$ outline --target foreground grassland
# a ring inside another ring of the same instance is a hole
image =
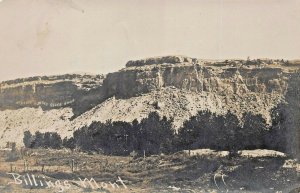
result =
[[[138,158],[115,156],[109,156],[97,154],[77,152],[66,150],[35,149],[37,150],[25,150],[19,154],[20,158],[16,161],[8,161],[10,150],[0,150],[0,192],[76,192],[133,192],[137,193],[150,192],[241,192],[287,192],[300,186],[299,179],[299,167],[296,161],[283,156],[269,155],[262,155],[258,154],[254,151],[247,155],[240,155],[231,159],[221,153],[203,153],[203,151],[189,155],[188,153],[179,152],[171,155],[165,155],[149,156]],[[83,181],[86,178],[92,181]]]

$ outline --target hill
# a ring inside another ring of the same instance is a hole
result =
[[[34,77],[1,82],[0,87],[0,145],[4,146],[9,141],[16,141],[18,145],[22,145],[23,132],[27,130],[34,131],[56,131],[63,136],[71,136],[73,131],[85,125],[89,125],[94,121],[119,120],[130,121],[144,118],[151,112],[156,111],[161,115],[174,118],[174,128],[179,128],[185,120],[194,115],[200,110],[206,109],[217,114],[225,114],[230,111],[240,117],[245,112],[262,115],[268,124],[271,124],[270,115],[271,109],[282,103],[288,104],[285,110],[288,119],[287,123],[295,132],[291,134],[295,139],[291,141],[291,147],[294,152],[298,152],[299,146],[297,142],[299,130],[299,86],[299,65],[289,65],[288,61],[267,59],[247,60],[226,60],[222,61],[204,60],[180,56],[164,56],[132,61],[128,62],[124,68],[116,72],[105,75],[85,75],[69,74],[57,76]]]

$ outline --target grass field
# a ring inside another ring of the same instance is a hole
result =
[[[96,154],[90,154],[79,152],[73,152],[69,150],[30,149],[21,152],[17,161],[7,161],[10,154],[10,150],[0,150],[0,192],[73,192],[134,192],[138,193],[149,192],[239,192],[288,192],[293,188],[300,187],[298,165],[296,161],[285,157],[267,154],[259,155],[253,151],[254,156],[250,156],[252,152],[230,159],[223,153],[208,151],[201,151],[191,154],[180,152],[170,155],[166,155],[148,156],[135,159],[131,157],[111,156]],[[85,178],[89,180],[84,181]]]

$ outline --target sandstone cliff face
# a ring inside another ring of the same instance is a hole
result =
[[[26,107],[41,107],[44,109],[52,109],[64,107],[78,107],[79,102],[83,107],[87,100],[94,105],[96,105],[98,101],[101,88],[104,77],[103,75],[84,75],[68,74],[64,75],[45,77],[36,77],[13,80],[0,83],[0,110],[11,109],[16,109]],[[83,108],[87,110],[88,106]]]
[[[243,112],[250,111],[256,114],[262,114],[268,123],[270,123],[270,110],[285,99],[288,90],[295,90],[297,80],[290,77],[299,76],[298,68],[288,68],[278,61],[271,61],[271,60],[255,62],[256,61],[243,61],[235,60],[223,62],[221,61],[206,61],[179,56],[171,57],[165,57],[153,58],[135,61],[129,61],[126,68],[114,73],[108,74],[104,81],[103,88],[106,94],[106,98],[115,97],[118,99],[127,99],[167,88],[173,88],[177,89],[198,95],[205,94],[214,96],[216,105],[219,109],[215,111],[221,113],[223,110],[234,112],[239,118]]]
[[[122,98],[130,97],[160,89],[163,87],[168,87],[173,86],[179,89],[198,92],[211,92],[220,95],[224,95],[254,93],[273,93],[285,95],[288,84],[288,78],[291,73],[287,72],[280,68],[268,68],[254,69],[231,67],[226,67],[222,68],[213,66],[202,66],[199,64],[194,64],[188,63],[177,65],[172,64],[160,65],[155,65],[143,67],[127,68],[121,71],[115,73],[109,74],[104,81],[104,85],[108,96],[115,95]]]
[[[86,75],[66,75],[47,77],[36,77],[24,79],[19,79],[0,83],[0,109],[15,109],[25,107],[36,107],[40,106],[48,109],[64,107],[70,107],[77,108],[91,102],[94,106],[113,96],[117,98],[128,98],[136,96],[169,87],[173,87],[181,90],[199,93],[206,92],[222,96],[228,96],[253,94],[257,93],[258,96],[263,94],[268,95],[279,95],[284,96],[289,85],[290,78],[292,74],[297,74],[295,69],[287,69],[280,65],[272,66],[241,66],[242,61],[230,61],[220,67],[221,62],[202,61],[197,59],[180,56],[169,56],[133,61],[129,61],[126,65],[127,67],[117,72],[109,74],[105,77],[101,75],[96,76]],[[83,110],[77,110],[83,113],[87,108]]]
[[[219,114],[224,114],[230,111],[241,117],[243,112],[251,111],[255,114],[261,114],[270,125],[270,110],[281,102],[285,101],[290,104],[287,111],[291,119],[289,125],[295,129],[293,136],[298,135],[299,124],[297,119],[300,115],[299,96],[299,65],[288,65],[282,61],[272,60],[255,60],[249,61],[237,60],[215,61],[202,60],[180,56],[167,56],[133,61],[129,61],[124,69],[104,76],[76,75],[66,75],[50,77],[37,77],[4,82],[0,83],[0,141],[12,140],[12,131],[17,128],[29,129],[33,132],[37,130],[47,130],[50,125],[56,125],[51,127],[51,131],[55,129],[64,136],[71,135],[73,131],[85,125],[89,125],[92,121],[120,120],[129,121],[146,117],[150,112],[155,111],[168,117],[174,117],[176,129],[191,116],[196,114],[198,110],[206,109]],[[35,111],[38,116],[32,116],[33,124],[28,120],[22,120],[12,117],[15,111],[21,118],[23,113],[30,112]],[[41,116],[44,122],[48,122],[53,124],[38,124]]]

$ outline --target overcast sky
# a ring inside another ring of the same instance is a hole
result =
[[[243,58],[266,58],[278,58],[293,59],[300,58],[300,0],[204,0],[107,0],[0,0],[0,80],[4,80],[37,75],[47,75],[77,72],[104,73],[112,72],[123,68],[128,60],[156,56],[177,54],[206,59]]]

